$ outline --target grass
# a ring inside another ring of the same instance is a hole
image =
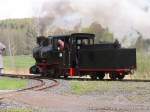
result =
[[[3,109],[1,110],[0,111],[1,112],[33,112],[29,109]]]
[[[27,85],[27,80],[20,79],[16,79],[8,78],[0,77],[0,90],[12,90],[16,89],[25,88]]]
[[[101,91],[102,90],[104,92],[108,90],[112,87],[110,82],[100,81],[71,81],[71,88],[73,93],[76,94],[85,94],[89,92],[97,91]]]
[[[147,84],[148,84],[150,83],[138,82],[139,83],[135,82],[130,82],[114,81],[72,81],[70,82],[71,86],[71,90],[73,94],[82,95],[94,92],[98,92],[99,94],[110,93],[119,93],[123,94],[127,92],[128,93],[137,92],[141,90],[139,89],[144,89],[146,92],[146,90],[149,91],[150,89],[149,85],[147,88]]]
[[[17,69],[15,68],[23,69],[27,69],[33,65],[35,64],[34,58],[32,56],[28,56],[22,55],[24,56],[14,56],[12,57],[8,56],[4,56],[4,65],[5,69]]]
[[[137,71],[135,73],[134,78],[143,79],[150,79],[150,54],[148,54],[140,52],[140,54],[138,51],[137,56]]]

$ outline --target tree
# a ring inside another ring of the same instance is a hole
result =
[[[114,40],[113,33],[110,32],[108,28],[104,28],[101,26],[102,25],[97,22],[92,22],[94,23],[90,23],[92,24],[88,27],[82,29],[82,32],[89,33],[94,33],[96,36],[96,43],[100,43],[98,42],[103,41],[112,42]]]
[[[31,54],[33,46],[34,47],[36,43],[36,33],[35,26],[33,20],[34,19],[9,19],[7,20],[1,20],[0,23],[0,41],[1,41],[5,44],[8,49],[7,48],[6,51],[6,55],[9,55],[10,50],[9,49],[10,48],[14,56],[15,55],[20,55],[27,54]]]
[[[141,33],[137,31],[138,37],[136,41],[134,46],[138,49],[136,50],[143,51],[144,47],[144,41],[143,37]]]

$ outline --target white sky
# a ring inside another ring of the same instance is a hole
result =
[[[34,15],[35,7],[36,9],[41,6],[41,4],[47,1],[51,2],[53,5],[54,1],[60,1],[58,0],[0,0],[0,19],[11,18],[15,18],[30,17]],[[90,10],[86,10],[87,6],[89,8],[100,8],[96,6],[101,6],[110,8],[109,6],[113,5],[115,3],[116,5],[122,3],[123,3],[124,7],[133,7],[133,9],[137,11],[138,14],[139,8],[144,8],[146,4],[149,6],[150,6],[150,0],[69,0],[72,2],[76,5],[83,8],[85,12]]]
[[[0,0],[0,19],[16,18],[23,18],[30,17],[34,16],[36,11],[38,11],[38,8],[42,6],[42,5],[45,1],[49,1],[53,3],[53,2],[57,0]]]
[[[142,32],[145,37],[150,38],[150,0],[69,0],[72,4],[75,9],[79,10],[79,14],[75,14],[78,16],[80,15],[80,17],[73,17],[76,18],[81,18],[83,21],[88,19],[89,17],[89,20],[94,20],[98,21],[103,25],[107,27],[109,27],[112,32],[117,32],[115,36],[120,36],[122,33],[125,34],[131,30],[131,29],[135,29],[140,31],[141,32]],[[15,18],[23,18],[35,16],[44,2],[47,1],[53,5],[53,3],[54,5],[56,0],[0,0],[0,19]]]
[[[0,0],[0,19],[13,18],[18,18],[31,17],[32,15],[32,5],[30,1],[31,0]]]

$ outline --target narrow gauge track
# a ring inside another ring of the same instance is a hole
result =
[[[59,82],[57,80],[49,78],[44,79],[44,77],[39,76],[25,75],[15,75],[9,74],[5,74],[1,76],[5,77],[18,78],[26,79],[35,80],[39,83],[33,86],[22,89],[16,90],[13,91],[0,94],[0,101],[2,99],[11,97],[18,94],[18,93],[23,92],[30,90],[40,91],[45,90],[49,88],[51,88],[59,85]],[[52,81],[52,83],[47,83],[45,80],[47,79]]]

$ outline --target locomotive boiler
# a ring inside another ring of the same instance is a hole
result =
[[[122,48],[118,41],[113,42],[115,43],[110,43],[102,42],[98,44],[95,44],[94,39],[95,39],[95,35],[94,34],[82,33],[73,33],[75,34],[66,35],[54,36],[42,37],[44,36],[37,37],[37,42],[38,46],[37,47],[33,49],[33,56],[36,61],[35,65],[33,65],[30,69],[30,73],[35,74],[40,74],[55,78],[62,76],[66,78],[69,76],[81,76],[88,75],[93,79],[97,79],[102,80],[105,76],[105,74],[109,74],[110,79],[114,80],[119,79],[119,80],[123,79],[126,75],[132,74],[135,69],[136,71],[136,49],[134,48]]]

